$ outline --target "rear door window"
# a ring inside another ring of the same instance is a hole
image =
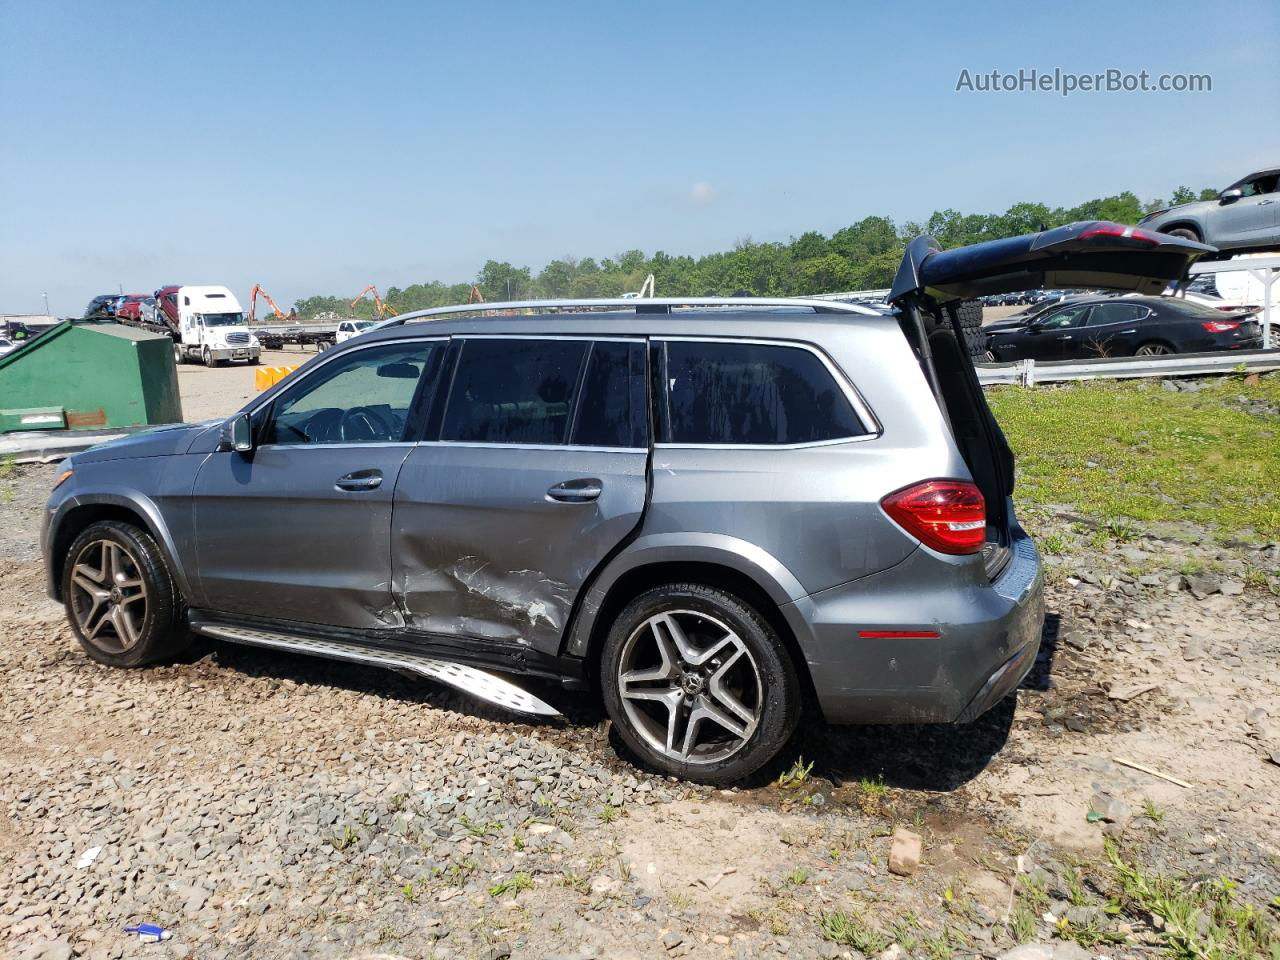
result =
[[[647,411],[645,393],[645,348],[642,342],[598,341],[592,344],[575,422],[572,431],[571,443],[580,446],[635,448],[647,446]]]
[[[830,368],[811,350],[790,345],[719,341],[666,341],[666,418],[664,440],[678,444],[785,445],[836,440],[864,435],[868,432]]]
[[[1116,303],[1096,305],[1088,321],[1088,326],[1093,327],[1111,324],[1128,323],[1137,321],[1148,313],[1148,309],[1139,305]]]
[[[583,340],[474,338],[463,340],[445,412],[440,440],[459,442],[558,445],[566,443],[581,374],[589,343]]]

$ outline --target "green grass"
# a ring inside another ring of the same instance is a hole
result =
[[[859,916],[841,911],[835,911],[821,916],[819,923],[822,936],[827,940],[842,945],[851,946],[865,954],[879,953],[889,947],[889,940],[882,934]]]
[[[516,894],[533,888],[534,882],[532,875],[522,871],[513,874],[509,877],[493,884],[488,889],[490,896],[495,898],[508,894]]]
[[[1280,503],[1273,494],[1280,484],[1280,417],[1249,413],[1234,400],[1239,395],[1280,408],[1280,376],[1271,375],[1252,385],[1236,378],[1221,378],[1195,393],[1168,392],[1153,381],[1093,381],[1052,388],[993,388],[987,397],[1018,459],[1018,500],[1026,504],[1063,503],[1102,521],[1101,536],[1123,540],[1133,538],[1138,523],[1187,522],[1221,535],[1244,535],[1250,530],[1263,539],[1280,535]]]
[[[1273,921],[1251,904],[1241,903],[1235,896],[1235,884],[1227,878],[1191,882],[1186,879],[1145,873],[1137,864],[1128,862],[1113,843],[1107,842],[1107,855],[1121,885],[1123,906],[1129,915],[1158,917],[1160,922],[1156,935],[1162,942],[1166,956],[1183,960],[1280,960],[1280,930]]]

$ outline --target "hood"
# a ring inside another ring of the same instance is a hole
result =
[[[195,424],[182,423],[161,426],[146,430],[100,444],[74,455],[74,465],[112,460],[168,456],[185,452],[195,438],[212,426],[222,421],[218,419]]]

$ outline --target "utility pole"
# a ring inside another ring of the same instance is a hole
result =
[[[51,316],[49,309],[47,291],[42,293],[44,303],[45,315],[47,316]]]

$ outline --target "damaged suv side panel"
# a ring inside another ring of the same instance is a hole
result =
[[[647,450],[616,451],[468,446],[435,442],[420,444],[406,461],[396,493],[391,547],[394,591],[411,629],[437,634],[511,641],[526,644],[543,653],[557,654],[578,591],[604,557],[638,525],[645,505]],[[548,490],[568,477],[597,480],[601,492],[593,499],[571,504],[550,499]],[[512,455],[520,457],[520,469],[511,469]]]

